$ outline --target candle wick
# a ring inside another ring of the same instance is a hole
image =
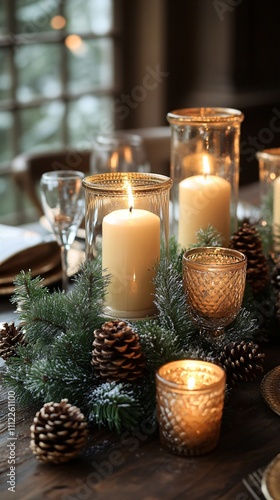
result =
[[[129,211],[131,214],[132,212],[132,208],[134,207],[130,206]]]

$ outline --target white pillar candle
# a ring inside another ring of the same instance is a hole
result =
[[[179,212],[178,235],[178,243],[183,247],[187,249],[192,245],[196,243],[196,234],[199,229],[206,229],[209,224],[216,229],[223,237],[223,246],[228,246],[230,237],[230,209],[231,187],[229,182],[218,176],[205,174],[188,177],[179,184]]]
[[[111,316],[129,318],[142,317],[153,314],[155,310],[154,302],[154,286],[152,282],[155,275],[155,266],[160,257],[160,217],[146,210],[132,208],[113,211],[104,217],[102,228],[102,267],[105,273],[110,275],[110,281],[105,298],[106,304]]]

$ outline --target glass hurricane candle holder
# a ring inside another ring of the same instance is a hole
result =
[[[86,212],[85,219],[86,241],[86,259],[95,259],[99,246],[102,254],[102,267],[104,274],[108,275],[110,282],[107,288],[104,313],[109,316],[126,319],[131,318],[141,318],[154,315],[156,311],[154,303],[154,278],[161,251],[168,253],[169,229],[169,193],[172,182],[170,178],[158,174],[146,173],[117,172],[90,176],[82,180],[86,195]]]
[[[241,307],[244,293],[246,278],[246,268],[247,260],[245,255],[238,251],[231,249],[219,247],[201,247],[187,251],[183,256],[183,282],[188,310],[193,321],[199,328],[201,334],[214,336],[219,336],[224,334],[224,328],[235,319]]]
[[[196,243],[196,233],[201,229],[205,229],[210,225],[220,233],[223,239],[222,243],[225,247],[229,245],[230,234],[236,230],[239,174],[240,126],[244,116],[239,110],[224,108],[188,108],[173,111],[167,114],[167,118],[171,127],[171,176],[173,183],[171,194],[171,227],[172,233],[177,239],[180,246],[186,249]]]
[[[264,229],[267,225],[268,229],[272,226],[273,238],[272,237],[272,247],[268,249],[280,253],[280,148],[271,148],[269,149],[265,149],[256,153],[259,164],[260,192],[262,204],[264,208],[262,215],[262,222]]]
[[[157,414],[161,443],[171,452],[180,455],[201,455],[209,452],[217,446],[220,434],[220,430],[223,411],[226,378],[224,369],[212,363],[196,360],[180,360],[168,363],[159,368],[156,374]]]

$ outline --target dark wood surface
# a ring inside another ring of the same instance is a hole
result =
[[[8,459],[6,414],[7,398],[3,391],[1,397],[1,474],[0,499],[14,498],[22,500],[57,499],[65,499],[140,500],[182,499],[199,500],[244,500],[253,498],[244,483],[249,474],[260,468],[264,469],[280,450],[280,417],[271,410],[261,396],[260,387],[261,375],[256,381],[244,384],[234,388],[226,401],[220,440],[217,448],[207,455],[198,457],[181,457],[171,454],[163,449],[156,433],[152,435],[147,422],[143,422],[138,431],[132,434],[125,432],[119,436],[105,431],[92,431],[88,445],[77,459],[62,465],[40,464],[29,449],[30,435],[29,428],[35,414],[27,411],[17,413],[16,438],[16,494],[9,492],[7,482]],[[266,346],[265,372],[278,365],[280,358],[280,346]]]
[[[152,434],[147,422],[143,422],[137,431],[131,434],[126,432],[118,436],[105,430],[101,431],[93,430],[86,448],[75,460],[62,465],[40,464],[30,450],[30,428],[35,412],[18,410],[16,417],[16,493],[8,491],[7,474],[10,466],[8,462],[7,405],[7,395],[2,388],[1,394],[0,413],[1,432],[0,437],[0,499],[33,500],[47,499],[54,500],[85,500],[94,498],[98,500],[236,500],[262,499],[262,493],[251,493],[246,486],[247,477],[259,469],[263,470],[280,451],[280,417],[269,408],[261,395],[260,388],[262,377],[274,367],[280,365],[280,343],[274,341],[274,345],[266,344],[262,348],[266,355],[263,373],[254,381],[233,388],[225,404],[221,434],[218,447],[208,455],[197,457],[184,457],[176,456],[164,450],[159,441],[157,432]],[[14,307],[7,298],[0,297],[0,322],[12,320]]]

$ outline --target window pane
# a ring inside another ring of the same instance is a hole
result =
[[[8,29],[7,14],[6,3],[2,0],[0,3],[0,35],[5,34],[6,34]]]
[[[108,97],[99,98],[91,96],[83,96],[83,97],[69,104],[67,122],[69,134],[69,142],[74,146],[87,149],[92,147],[94,136],[98,133],[111,131],[114,127],[113,118],[113,99]]]
[[[6,217],[10,217],[15,211],[16,197],[15,188],[12,177],[10,175],[6,175],[2,174],[0,178],[0,223],[8,223]]]
[[[68,71],[69,77],[68,90],[73,93],[84,91],[89,91],[95,89],[109,89],[113,87],[114,70],[113,67],[113,42],[109,39],[98,39],[100,40],[82,41],[82,44],[78,50],[69,50],[68,55]]]
[[[35,108],[23,110],[20,113],[20,125],[21,131],[20,145],[21,151],[39,150],[58,147],[57,148],[61,147],[63,143],[62,136],[62,126],[64,111],[64,104],[60,102],[53,102],[53,103]]]
[[[29,102],[32,98],[40,96],[50,98],[57,97],[61,93],[60,70],[60,46],[57,44],[46,45],[40,44],[34,45],[27,45],[19,47],[16,53],[16,64],[18,72],[18,82],[17,97],[20,102]]]
[[[0,69],[1,67],[0,76],[0,101],[8,99],[12,97],[12,83],[10,67],[10,50],[7,48],[2,48],[4,49],[0,49]]]
[[[24,34],[29,34],[40,32],[44,32],[52,30],[50,23],[52,17],[58,13],[59,2],[55,0],[56,1],[36,0],[15,0],[15,12],[17,24],[17,32]]]
[[[65,12],[67,20],[67,32],[82,33],[92,32],[98,34],[105,34],[112,29],[113,21],[113,13],[112,0],[68,0],[65,5]]]
[[[1,143],[0,151],[0,163],[11,159],[13,155],[12,152],[12,137],[13,133],[12,129],[13,125],[13,116],[11,112],[0,112],[0,145]]]

